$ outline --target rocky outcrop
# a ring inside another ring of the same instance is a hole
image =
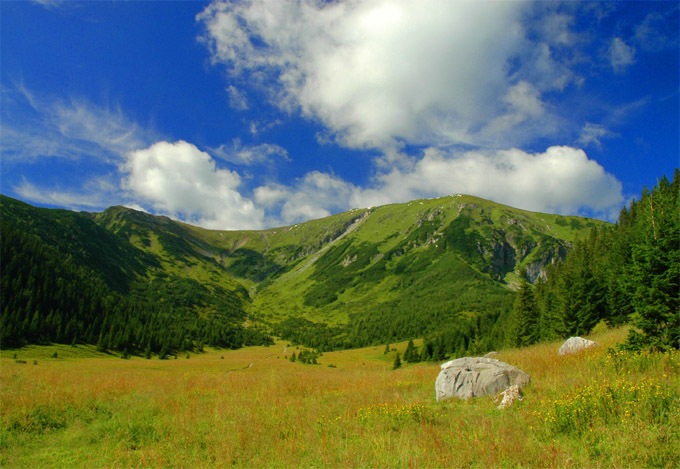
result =
[[[578,337],[569,337],[560,347],[558,351],[558,355],[562,356],[577,353],[583,350],[598,346],[600,345],[596,342]]]
[[[435,382],[436,400],[441,400],[456,397],[463,399],[481,396],[493,396],[515,384],[520,388],[528,384],[530,380],[529,375],[516,367],[495,359],[480,357],[464,357],[447,362],[441,365],[441,370]]]
[[[525,266],[526,274],[528,281],[533,284],[540,280],[545,280],[547,277],[547,267],[565,258],[567,254],[568,248],[567,242],[554,239],[544,240],[545,245],[540,248],[540,253],[535,254],[535,260]]]

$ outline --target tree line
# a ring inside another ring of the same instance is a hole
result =
[[[601,320],[612,326],[628,323],[632,326],[625,347],[633,349],[652,349],[661,351],[680,348],[680,170],[676,169],[673,180],[663,177],[654,188],[644,190],[640,198],[621,210],[618,221],[613,227],[605,229],[593,228],[588,237],[577,242],[564,261],[551,266],[546,279],[533,286],[523,279],[519,288],[510,319],[508,345],[525,346],[539,341],[588,334]]]

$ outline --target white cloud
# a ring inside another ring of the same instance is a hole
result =
[[[317,120],[325,127],[316,137],[321,144],[333,142],[352,148],[377,148],[382,155],[374,159],[375,176],[370,185],[360,188],[335,176],[315,171],[289,186],[271,183],[255,190],[254,201],[266,209],[270,222],[277,214],[286,223],[327,215],[336,211],[454,193],[468,193],[531,210],[613,217],[623,202],[621,183],[581,150],[555,146],[541,153],[499,149],[519,147],[581,128],[578,144],[600,147],[602,140],[616,135],[601,125],[576,122],[568,106],[561,106],[557,94],[584,83],[585,67],[595,66],[586,51],[594,39],[575,19],[579,5],[536,2],[483,2],[424,0],[321,1],[298,0],[226,2],[215,0],[196,19],[206,28],[203,37],[215,64],[223,64],[234,79],[269,93],[272,103],[286,111]],[[617,37],[607,50],[606,62],[620,72],[635,61],[635,50]],[[413,154],[413,147],[427,148],[419,155]],[[459,148],[478,148],[465,153]]]
[[[115,198],[116,187],[110,181],[105,178],[98,178],[87,182],[84,187],[79,189],[69,188],[52,188],[48,189],[39,187],[28,181],[24,178],[13,190],[17,195],[25,200],[29,200],[35,203],[67,208],[76,210],[87,209],[97,209],[111,203]],[[109,195],[108,199],[105,195]]]
[[[577,142],[585,147],[590,146],[594,146],[599,149],[602,149],[602,140],[606,138],[612,138],[618,135],[601,125],[587,122],[582,129]]]
[[[631,65],[635,62],[635,48],[628,46],[621,38],[617,37],[613,39],[608,52],[611,66],[615,72],[621,72]]]
[[[60,7],[66,3],[64,0],[32,0],[33,3],[37,4],[49,9],[55,9],[59,7]]]
[[[228,94],[230,107],[235,110],[243,111],[249,109],[249,105],[248,100],[245,94],[241,90],[230,84],[227,88],[227,92]]]
[[[648,14],[645,18],[635,29],[635,33],[632,41],[642,49],[646,51],[657,52],[669,47],[677,46],[678,41],[677,26],[677,6],[673,7],[670,3],[666,11],[656,11]]]
[[[204,39],[210,48],[214,62],[225,64],[231,73],[270,90],[271,99],[281,108],[300,111],[303,115],[320,120],[340,144],[352,147],[394,148],[402,142],[425,145],[456,144],[490,145],[517,144],[540,130],[541,135],[554,128],[554,117],[541,100],[544,92],[563,88],[574,76],[552,53],[555,48],[571,45],[575,40],[569,29],[569,17],[547,13],[541,20],[552,21],[559,31],[558,37],[548,37],[553,31],[538,29],[530,37],[523,22],[525,13],[534,5],[526,2],[480,2],[424,0],[385,0],[323,3],[311,0],[251,1],[244,2],[214,2],[197,17],[205,27]]]
[[[256,203],[266,209],[280,214],[280,218],[269,218],[267,225],[289,224],[320,217],[357,207],[375,206],[458,193],[471,194],[527,210],[561,214],[595,216],[614,220],[624,202],[621,183],[594,160],[589,159],[584,151],[570,147],[551,147],[542,153],[529,153],[516,149],[500,151],[473,151],[462,153],[451,152],[429,147],[419,159],[411,159],[411,164],[403,164],[376,177],[368,187],[359,187],[332,175],[315,171],[309,173],[292,186],[270,185],[256,188],[254,198]]]
[[[243,145],[238,137],[232,141],[231,145],[222,144],[215,148],[210,149],[211,153],[218,158],[235,164],[248,166],[265,164],[269,164],[281,159],[286,160],[290,160],[287,150],[279,145],[266,143],[254,145]]]
[[[321,218],[348,209],[352,195],[357,189],[354,185],[330,174],[317,171],[311,171],[293,185],[289,187],[277,184],[258,187],[254,192],[256,202],[273,213],[268,220],[268,226],[281,225],[287,225],[308,220]]]
[[[137,124],[127,119],[120,108],[102,108],[93,106],[85,101],[73,101],[66,103],[56,103],[52,108],[51,117],[53,124],[62,136],[79,141],[94,144],[100,148],[117,155],[121,155],[132,149],[145,145],[145,135]]]
[[[256,229],[263,227],[263,211],[255,207],[253,202],[243,197],[237,190],[240,183],[240,175],[231,171],[217,168],[214,160],[206,153],[189,143],[182,141],[173,143],[160,141],[147,148],[130,152],[120,170],[126,175],[123,181],[123,188],[128,190],[133,199],[143,205],[150,204],[154,211],[165,214],[183,221],[214,229]]]
[[[264,91],[283,110],[316,120],[324,126],[317,139],[356,148],[378,148],[382,154],[374,160],[375,177],[368,186],[359,187],[332,174],[313,170],[292,184],[270,183],[256,188],[250,201],[239,173],[218,167],[214,158],[243,166],[272,168],[275,162],[291,160],[286,149],[274,144],[245,145],[239,140],[203,151],[185,140],[171,143],[139,126],[115,107],[97,107],[83,100],[42,101],[24,91],[24,106],[33,110],[30,125],[4,119],[1,146],[4,158],[15,156],[18,161],[29,154],[76,158],[90,155],[119,169],[124,194],[116,193],[125,202],[210,228],[254,228],[299,222],[348,209],[456,193],[469,193],[532,210],[598,214],[607,217],[622,204],[621,184],[581,150],[553,146],[541,154],[515,150],[499,150],[558,135],[567,120],[569,130],[582,128],[578,144],[599,147],[603,139],[615,135],[606,126],[572,121],[555,95],[583,79],[573,71],[591,58],[578,57],[578,46],[588,39],[575,33],[571,5],[559,11],[549,3],[418,0],[323,1],[313,0],[245,0],[241,2],[213,2],[198,17],[214,62],[225,65],[233,79],[225,88],[232,109],[248,110],[248,86],[259,86],[257,97]],[[635,49],[616,37],[599,57],[620,72],[635,61]],[[76,192],[42,190],[27,183],[20,187],[35,200],[74,200]],[[249,123],[253,137],[281,123],[274,114]],[[651,20],[636,33],[648,42]],[[427,148],[416,155],[414,147]],[[479,148],[463,153],[460,148]],[[640,42],[628,41],[642,50]]]
[[[119,107],[98,107],[83,99],[59,100],[37,96],[21,84],[17,84],[14,89],[3,89],[3,117],[0,121],[0,130],[2,134],[0,149],[5,160],[30,161],[44,157],[52,157],[74,159],[91,158],[110,163],[116,163],[127,151],[147,145],[153,133],[148,129],[143,129],[137,124],[126,117]]]
[[[543,153],[531,154],[518,149],[486,152],[475,151],[457,155],[431,148],[425,151],[424,155],[410,171],[393,171],[379,176],[373,188],[357,191],[353,194],[351,202],[354,206],[380,205],[391,202],[402,202],[418,198],[438,196],[454,193],[471,194],[528,210],[574,215],[581,214],[614,218],[624,201],[621,183],[581,150],[569,147],[550,147]]]

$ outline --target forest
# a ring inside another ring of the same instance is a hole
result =
[[[205,345],[228,348],[271,343],[273,338],[257,329],[242,327],[245,314],[237,297],[227,296],[231,301],[210,293],[195,280],[177,277],[147,283],[120,281],[124,276],[101,276],[100,272],[111,274],[111,270],[103,269],[94,270],[85,262],[75,260],[80,253],[86,257],[89,252],[72,245],[59,250],[40,237],[12,223],[2,222],[2,257],[0,340],[3,348],[14,348],[29,344],[70,343],[96,344],[100,351],[118,350],[125,356],[129,354],[157,355],[162,358],[179,351],[190,350],[201,351]],[[98,240],[103,237],[111,242],[107,247],[115,249],[115,239],[108,238],[86,219],[65,213],[61,221],[76,225],[73,230],[94,229]],[[194,307],[202,302],[217,303],[215,311],[208,315],[198,314]],[[124,256],[119,258],[119,270],[123,268],[134,257]],[[97,252],[105,250],[107,246],[103,245]],[[89,238],[73,236],[78,240]],[[170,297],[171,302],[161,300]],[[170,289],[173,295],[165,294]],[[39,220],[31,220],[40,225]]]
[[[680,348],[680,170],[676,169],[672,181],[663,176],[654,188],[644,190],[640,198],[621,210],[618,221],[611,229],[592,229],[588,238],[578,241],[564,261],[553,266],[545,282],[539,282],[534,291],[526,283],[520,288],[513,310],[515,329],[512,337],[513,345],[527,345],[537,341],[590,333],[600,320],[612,326],[628,323],[632,326],[626,346],[635,349],[645,348],[660,351]]]

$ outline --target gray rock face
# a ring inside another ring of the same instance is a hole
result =
[[[464,357],[447,362],[441,365],[441,370],[436,380],[435,387],[437,401],[455,397],[463,399],[481,396],[492,396],[516,384],[520,388],[529,383],[530,379],[529,375],[516,367],[495,359],[480,357]]]
[[[571,337],[566,340],[558,350],[558,356],[567,355],[576,353],[586,349],[598,346],[600,345],[596,342],[592,341],[578,337]]]

